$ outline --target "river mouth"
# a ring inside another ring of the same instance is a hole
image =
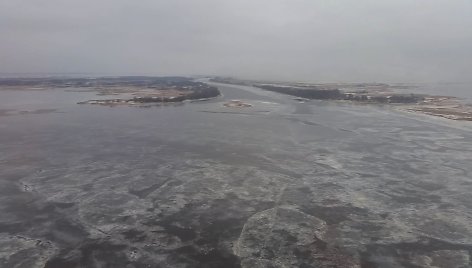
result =
[[[223,95],[207,101],[146,108],[76,105],[81,100],[90,99],[91,92],[71,92],[58,89],[26,92],[0,92],[0,103],[5,116],[0,116],[0,251],[0,267],[155,267],[465,267],[470,266],[472,246],[472,188],[470,158],[472,151],[472,132],[465,128],[398,114],[388,109],[318,101],[300,102],[290,97],[249,87],[215,84]],[[232,99],[250,103],[251,107],[225,107]],[[11,111],[40,111],[27,113]]]

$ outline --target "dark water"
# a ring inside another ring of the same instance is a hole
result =
[[[384,267],[471,267],[472,233],[472,129],[469,125],[392,112],[387,107],[361,106],[324,102],[298,103],[289,97],[252,88],[219,85],[224,97],[210,101],[147,108],[76,105],[78,101],[94,98],[93,93],[56,90],[19,92],[0,90],[0,155],[0,267]],[[254,104],[252,108],[225,108],[222,104],[229,99],[242,99]]]

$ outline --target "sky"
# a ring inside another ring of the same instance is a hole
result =
[[[113,75],[215,75],[254,79],[326,82],[472,82],[472,0],[138,0],[0,0],[0,73],[79,73]]]

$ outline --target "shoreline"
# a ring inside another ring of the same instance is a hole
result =
[[[62,89],[66,91],[79,92],[94,92],[98,96],[102,97],[109,96],[115,96],[112,98],[94,99],[76,102],[78,104],[87,104],[111,106],[125,105],[129,105],[133,106],[137,105],[175,103],[181,103],[185,101],[200,101],[220,96],[221,94],[217,87],[211,86],[205,83],[199,82],[187,77],[127,77],[111,77],[87,78],[18,78],[0,79],[0,90],[35,90]]]
[[[391,107],[395,107],[395,110],[402,110],[417,114],[421,114],[432,117],[440,117],[448,120],[459,121],[472,122],[472,104],[463,99],[452,96],[444,96],[424,94],[400,92],[396,91],[397,86],[388,84],[374,83],[334,84],[308,84],[277,82],[272,82],[241,80],[226,78],[214,78],[209,81],[232,85],[252,86],[259,89],[278,93],[295,97],[294,99],[300,101],[314,100],[335,101],[340,101],[348,103],[368,105],[387,105]]]

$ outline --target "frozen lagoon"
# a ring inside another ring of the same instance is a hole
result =
[[[75,105],[80,101],[90,99],[91,92],[66,92],[60,89],[22,92],[0,91],[0,120],[0,267],[330,267],[471,267],[472,235],[472,129],[470,125],[393,112],[387,108],[315,101],[300,103],[287,96],[248,87],[219,85],[223,97],[209,101],[146,108],[128,107],[102,107]],[[229,108],[222,105],[232,99],[239,99],[254,105],[247,108]]]

